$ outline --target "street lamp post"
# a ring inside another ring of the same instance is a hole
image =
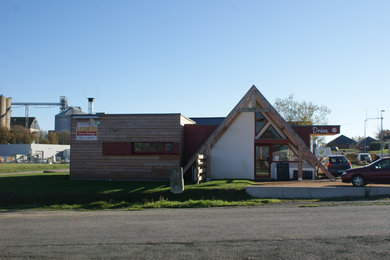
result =
[[[381,115],[380,117],[370,118],[365,117],[367,118],[364,121],[364,152],[366,152],[366,135],[367,121],[370,120],[376,120],[381,119],[380,141],[381,145],[381,158],[383,154],[383,118],[382,113],[386,110],[381,110]]]
[[[382,113],[386,111],[384,110],[382,110],[380,111],[381,115],[380,113],[381,125],[380,139],[381,151],[381,159],[383,156],[383,147],[384,149],[383,144],[383,118]]]
[[[364,152],[368,152],[366,151],[367,149],[367,141],[366,143],[367,139],[366,141],[367,137],[366,135],[367,121],[370,120],[376,120],[381,118],[377,117],[375,118],[366,118],[364,122]]]
[[[364,122],[364,137],[363,141],[364,139],[364,145],[363,143],[364,147],[364,153],[366,153],[366,135],[367,121],[368,119],[367,116]]]

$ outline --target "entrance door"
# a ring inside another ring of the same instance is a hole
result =
[[[256,154],[255,161],[256,163],[255,168],[256,166],[255,173],[255,179],[268,179],[270,175],[270,149],[268,145],[259,145],[257,146],[256,147]]]

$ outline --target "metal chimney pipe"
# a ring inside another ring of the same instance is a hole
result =
[[[94,98],[90,97],[89,99],[88,97],[88,114],[93,114],[93,110],[94,110],[93,106]]]

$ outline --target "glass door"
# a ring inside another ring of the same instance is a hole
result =
[[[256,152],[255,159],[255,179],[268,179],[270,175],[270,150],[269,145],[257,145],[255,151]]]

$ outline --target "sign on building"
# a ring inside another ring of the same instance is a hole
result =
[[[330,126],[310,126],[311,128],[311,135],[332,135],[339,134],[340,132],[340,126],[332,126],[328,125]]]
[[[98,122],[78,122],[76,128],[76,140],[81,141],[96,141],[98,136]]]

